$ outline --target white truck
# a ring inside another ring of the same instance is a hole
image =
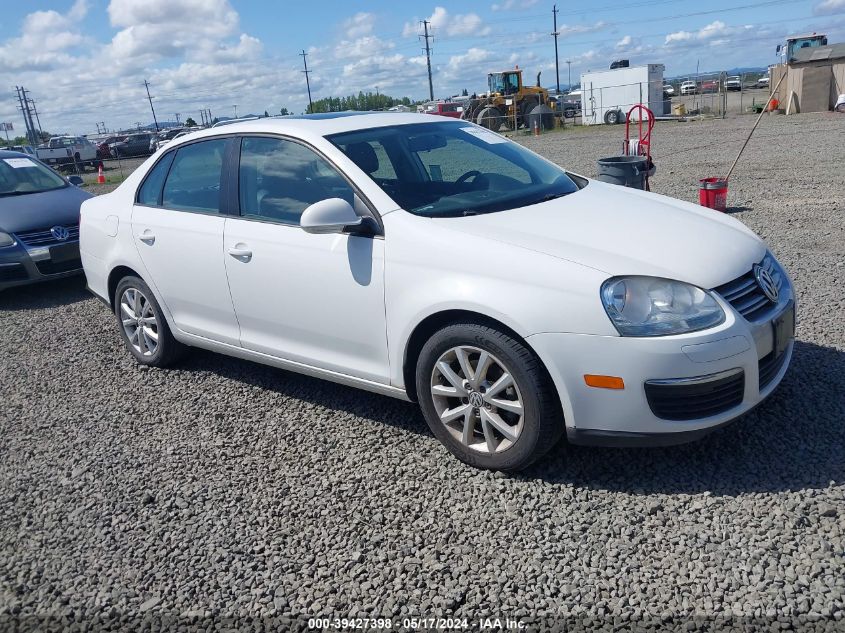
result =
[[[623,122],[630,108],[638,103],[648,107],[657,117],[664,114],[663,80],[664,64],[649,64],[639,66],[624,67],[611,70],[583,73],[581,79],[582,121],[584,125],[607,124],[614,124]]]
[[[75,136],[58,136],[50,139],[44,146],[36,148],[36,157],[43,162],[57,166],[75,164],[82,168],[86,164],[94,167],[97,163],[97,153],[96,146],[83,137]]]

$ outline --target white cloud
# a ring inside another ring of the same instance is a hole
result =
[[[79,27],[89,8],[86,0],[77,0],[65,15],[53,10],[36,11],[27,15],[24,19],[19,37],[8,40],[0,46],[0,68],[23,70],[32,69],[44,70],[67,64],[70,57],[68,50],[83,44],[87,40],[81,33]]]
[[[375,21],[375,17],[372,13],[360,12],[342,22],[346,38],[351,39],[355,39],[372,33]]]
[[[750,25],[739,26],[735,27],[726,25],[724,22],[717,20],[704,26],[696,32],[684,31],[678,31],[667,35],[664,44],[669,46],[707,42],[712,45],[722,43],[736,37],[741,37],[750,30],[753,30],[754,26]]]
[[[484,25],[481,17],[475,13],[459,14],[450,14],[444,7],[436,6],[431,16],[427,19],[430,24],[430,34],[444,36],[488,35],[491,31],[490,27]],[[417,21],[405,23],[402,34],[405,38],[423,33],[423,28]]]
[[[540,0],[505,0],[502,2],[491,5],[491,10],[495,12],[497,11],[522,10],[530,8],[536,5]]]
[[[631,45],[633,41],[631,35],[626,35],[616,43],[616,48],[623,49]]]
[[[564,24],[558,27],[559,36],[564,38],[576,34],[581,34],[594,32],[602,30],[609,26],[603,20],[591,25],[568,25]]]
[[[845,0],[823,0],[814,7],[814,13],[817,15],[828,15],[843,12],[845,12]]]

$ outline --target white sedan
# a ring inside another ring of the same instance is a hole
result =
[[[694,439],[733,420],[760,403],[784,377],[794,346],[794,295],[788,276],[755,233],[728,216],[675,199],[598,182],[568,172],[499,135],[469,123],[414,114],[350,113],[256,120],[198,132],[177,139],[149,159],[113,192],[84,202],[81,215],[81,253],[90,289],[113,310],[128,350],[142,365],[167,366],[191,345],[418,402],[433,433],[459,458],[478,467],[512,470],[524,467],[554,446],[563,433],[573,443],[616,445],[680,443]]]

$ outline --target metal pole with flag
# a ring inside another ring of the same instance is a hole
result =
[[[2,122],[1,124],[0,122],[0,127],[5,131],[7,143],[9,142],[9,136],[8,132],[14,130],[13,125],[11,122]]]

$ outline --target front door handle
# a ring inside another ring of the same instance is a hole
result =
[[[234,258],[244,262],[249,262],[251,259],[253,254],[252,251],[246,248],[238,247],[228,248],[228,253]]]
[[[148,245],[153,245],[156,238],[154,234],[148,229],[147,229],[139,236],[139,240],[143,242]]]

